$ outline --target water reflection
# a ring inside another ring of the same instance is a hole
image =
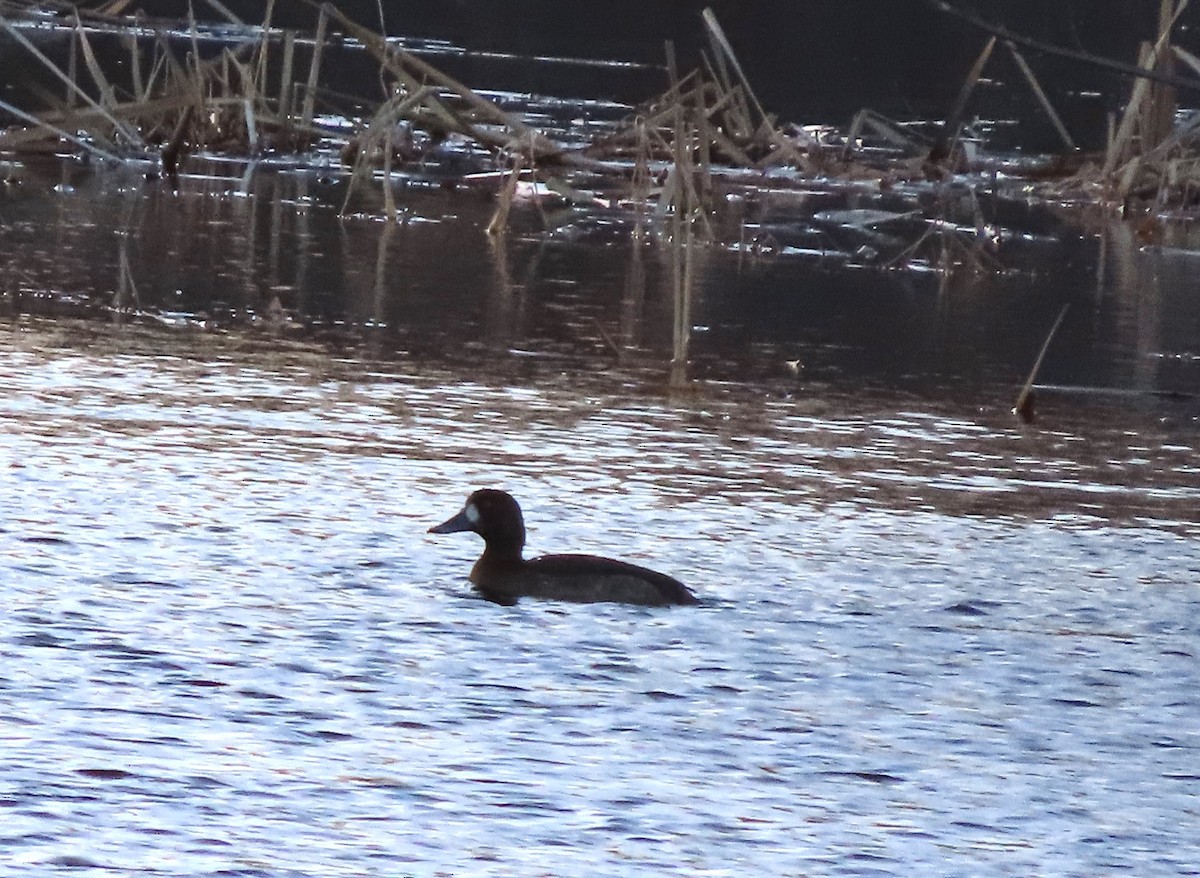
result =
[[[233,179],[222,168],[186,179],[179,189],[138,176],[31,167],[3,201],[3,246],[23,255],[7,267],[6,288],[15,311],[99,316],[131,307],[118,256],[125,251],[144,317],[213,327],[248,325],[352,342],[369,335],[382,357],[395,350],[443,356],[483,341],[496,348],[495,368],[516,368],[510,349],[545,357],[606,351],[610,356],[672,355],[675,337],[693,335],[689,356],[698,377],[723,380],[782,375],[788,362],[801,362],[808,380],[959,385],[968,390],[1000,383],[1018,385],[1061,304],[1071,302],[1072,310],[1042,375],[1047,384],[1195,393],[1197,306],[1186,285],[1192,252],[1183,238],[1147,248],[1128,227],[1116,223],[1094,237],[1069,232],[1045,216],[1024,222],[1059,231],[1010,243],[1010,258],[1023,269],[1002,277],[954,276],[947,287],[932,278],[781,257],[711,254],[699,268],[693,318],[675,322],[669,250],[660,245],[631,246],[625,226],[597,224],[594,211],[568,211],[547,235],[537,210],[518,215],[513,233],[495,242],[483,233],[492,205],[468,190],[451,193],[414,179],[398,183],[399,223],[335,215],[343,183],[316,172],[290,173],[264,167]]]
[[[1175,287],[1171,268],[1192,257],[1110,236],[1103,286],[1096,288],[1095,239],[1029,247],[1029,276],[948,285],[788,261],[710,255],[698,274],[688,390],[670,392],[673,306],[660,253],[581,221],[579,235],[542,235],[532,214],[502,245],[484,235],[491,204],[417,185],[402,190],[403,223],[336,218],[337,183],[268,172],[233,184],[195,180],[177,190],[136,178],[82,176],[53,196],[31,177],[1,203],[8,318],[0,334],[0,588],[9,615],[0,642],[0,725],[5,847],[17,867],[276,874],[454,871],[475,874],[850,874],[1185,871],[1195,832],[1196,759],[1200,468],[1193,401],[1062,394],[1045,399],[1040,425],[1024,428],[1008,415],[1014,390],[1063,299],[1080,315],[1045,370],[1056,383],[1194,391],[1195,301]],[[464,578],[478,547],[425,541],[422,533],[471,486],[519,489],[535,551],[575,549],[655,564],[694,586],[708,604],[695,612],[527,603],[504,611],[473,599]],[[123,245],[139,295],[113,325]]]

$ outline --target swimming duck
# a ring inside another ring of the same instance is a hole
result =
[[[512,605],[523,596],[578,602],[618,602],[652,606],[697,604],[698,600],[681,582],[667,575],[636,565],[608,558],[581,554],[547,555],[527,560],[521,556],[525,541],[525,529],[520,505],[509,493],[493,489],[480,489],[471,494],[460,512],[445,522],[429,529],[429,533],[442,534],[469,531],[479,534],[485,541],[484,553],[474,564],[469,579],[482,596],[499,604]]]

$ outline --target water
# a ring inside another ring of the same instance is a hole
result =
[[[667,386],[671,308],[652,251],[639,270],[622,238],[588,221],[488,245],[486,202],[417,187],[403,193],[407,225],[336,219],[327,181],[284,175],[182,186],[88,176],[27,179],[0,203],[8,318],[0,334],[0,861],[3,874],[327,875],[746,875],[1176,875],[1200,872],[1200,549],[1200,461],[1195,400],[1142,394],[1199,391],[1188,248],[1145,249],[1113,232],[1099,282],[1095,236],[1022,250],[1025,273],[959,285],[780,258],[739,265],[734,254],[709,258],[695,318],[693,385]],[[474,599],[464,576],[480,547],[475,538],[425,535],[480,485],[511,488],[523,502],[533,550],[614,554],[676,574],[705,600],[696,610],[527,602],[505,609]],[[1139,391],[1137,395],[1043,391],[1037,424],[1021,426],[1007,408],[1061,302],[1073,307],[1042,380]],[[120,247],[128,252],[138,300],[117,302]]]

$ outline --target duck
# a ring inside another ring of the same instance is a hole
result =
[[[487,488],[472,492],[459,512],[444,522],[429,529],[430,534],[473,532],[482,537],[485,544],[483,553],[473,566],[469,578],[477,592],[486,599],[508,607],[525,597],[582,603],[615,602],[647,606],[694,605],[700,602],[683,583],[668,575],[624,561],[587,554],[553,554],[527,559],[523,557],[526,534],[522,511],[516,499],[505,491]]]

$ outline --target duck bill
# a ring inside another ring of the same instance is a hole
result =
[[[468,517],[465,509],[446,521],[429,529],[427,533],[436,534],[444,534],[468,531],[474,530],[474,525]]]

